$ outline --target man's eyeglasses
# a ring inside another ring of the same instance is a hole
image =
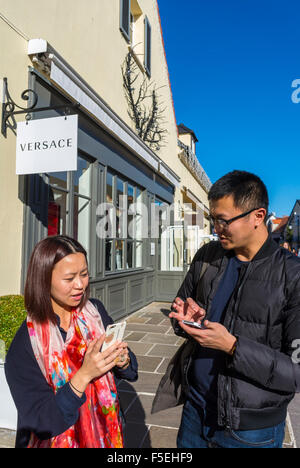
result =
[[[254,208],[250,210],[237,216],[227,220],[220,218],[215,218],[211,216],[209,216],[210,222],[215,226],[217,225],[222,228],[227,228],[230,224],[236,220],[240,219],[248,215],[252,212],[260,208]]]

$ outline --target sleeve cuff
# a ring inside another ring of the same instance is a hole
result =
[[[82,405],[86,402],[86,396],[84,392],[82,397],[78,397],[72,390],[67,382],[62,388],[60,388],[56,394],[56,401],[61,411],[66,422],[71,426],[75,424],[78,418],[78,411]]]

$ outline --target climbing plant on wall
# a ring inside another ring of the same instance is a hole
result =
[[[134,123],[137,132],[140,138],[154,150],[159,151],[166,141],[166,136],[167,130],[164,128],[165,120],[164,116],[165,110],[162,106],[158,92],[158,88],[146,77],[143,77],[141,72],[136,62],[131,50],[127,55],[122,66],[123,85],[128,105],[128,115]]]

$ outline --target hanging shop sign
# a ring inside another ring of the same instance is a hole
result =
[[[78,114],[61,117],[57,117],[21,122],[17,123],[16,173],[18,175],[71,171],[77,170],[77,164]]]

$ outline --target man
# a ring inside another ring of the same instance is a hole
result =
[[[300,261],[287,250],[280,247],[269,237],[265,221],[268,211],[268,195],[265,185],[257,176],[243,171],[234,171],[220,178],[211,188],[208,196],[210,207],[211,221],[220,240],[204,246],[197,253],[173,304],[170,316],[174,325],[175,332],[196,341],[196,348],[187,365],[185,375],[189,387],[177,440],[179,448],[206,447],[260,447],[273,448],[282,447],[287,407],[295,393],[300,391],[300,371],[299,360],[293,358],[300,336]],[[182,320],[195,321],[202,324],[203,329],[199,329],[183,324]],[[204,263],[208,263],[207,269],[199,282],[198,276]]]

